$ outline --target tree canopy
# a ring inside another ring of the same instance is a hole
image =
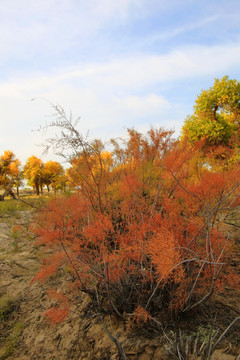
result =
[[[35,156],[30,156],[32,157],[29,157],[24,167],[24,173],[25,177],[28,181],[28,185],[35,187],[35,189],[38,196],[40,192],[40,190],[41,186],[42,188],[43,182],[43,171],[44,165],[42,161],[42,160]]]
[[[20,177],[20,166],[21,164],[19,160],[18,160],[13,152],[9,150],[6,150],[0,158],[0,186],[3,190],[4,188],[4,193],[1,197],[1,200],[3,200],[5,195],[10,194],[15,199],[15,195],[13,191],[13,187],[19,185]]]
[[[49,192],[49,187],[51,186],[56,193],[57,188],[62,186],[61,185],[62,178],[64,174],[64,170],[62,166],[56,161],[52,161],[50,160],[44,164],[44,168],[42,174],[44,184],[47,186]]]
[[[232,149],[235,145],[239,147],[240,126],[239,128],[240,114],[240,81],[229,79],[229,76],[225,76],[221,79],[215,79],[214,85],[207,90],[203,90],[197,98],[195,102],[194,113],[187,118],[182,129],[182,137],[187,138],[190,143],[194,143],[201,139],[205,139],[205,149],[209,150],[209,148],[220,146],[225,146]]]

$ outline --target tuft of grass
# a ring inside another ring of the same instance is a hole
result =
[[[0,353],[0,360],[4,360],[6,359],[13,353],[17,346],[24,327],[23,323],[19,321],[18,321],[12,326],[10,334],[7,338],[3,347],[1,348]]]
[[[240,320],[240,316],[237,316],[219,336],[219,329],[215,329],[209,325],[205,327],[200,326],[197,330],[197,332],[195,332],[190,335],[188,335],[180,330],[178,332],[170,331],[167,337],[167,342],[165,345],[165,350],[170,357],[180,360],[189,360],[198,356],[199,359],[204,360],[210,360],[214,352],[223,339],[229,332],[232,327]]]
[[[19,252],[20,248],[19,249],[19,244],[17,240],[16,240],[12,243],[13,249],[14,254],[15,252]]]
[[[13,216],[17,217],[20,215],[17,213],[21,211],[32,210],[32,206],[36,207],[40,207],[44,205],[48,201],[48,197],[42,196],[37,196],[31,195],[33,196],[24,197],[23,201],[19,200],[15,200],[10,198],[6,198],[4,201],[0,201],[0,217]]]
[[[19,304],[19,298],[12,298],[8,295],[3,295],[0,299],[0,340],[1,344],[0,353],[0,360],[4,360],[8,358],[15,350],[18,344],[24,326],[22,322],[13,320],[13,316]]]
[[[11,313],[15,310],[16,306],[16,300],[11,299],[9,296],[8,296],[5,295],[0,298],[0,323],[7,320],[7,319]]]
[[[16,252],[20,250],[19,244],[19,240],[20,240],[23,233],[23,227],[20,225],[14,225],[12,228],[11,237],[14,241],[12,243],[14,251]]]
[[[16,200],[11,199],[7,199],[5,200],[0,202],[0,216],[3,217],[7,215],[11,216],[16,214],[19,211],[28,210],[29,208],[30,207],[26,204]]]

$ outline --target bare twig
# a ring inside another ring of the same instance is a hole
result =
[[[99,316],[100,321],[103,327],[103,328],[112,342],[116,345],[117,349],[118,349],[119,355],[123,360],[127,360],[127,358],[124,350],[122,346],[118,340],[117,337],[112,335],[108,329],[102,318],[102,316]]]
[[[213,353],[218,345],[224,337],[233,326],[236,322],[240,320],[240,316],[237,316],[224,331],[221,335],[217,340],[213,347],[212,346],[211,354]]]

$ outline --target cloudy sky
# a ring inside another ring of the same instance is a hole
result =
[[[84,135],[89,129],[91,137],[99,137],[105,140],[123,135],[128,127],[133,127],[138,130],[145,131],[151,126],[171,128],[178,134],[186,116],[191,113],[196,97],[201,91],[213,85],[214,79],[227,75],[231,78],[240,79],[240,0],[234,0],[57,0],[0,0],[0,154],[7,149],[12,150],[23,164],[30,155],[41,156],[42,149],[38,146],[47,135],[40,132],[33,131],[50,120],[53,111],[49,103],[60,104],[67,112],[72,111],[74,117],[81,116],[79,127]],[[42,160],[51,158],[50,154]]]

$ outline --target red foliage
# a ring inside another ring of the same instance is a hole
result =
[[[44,312],[44,314],[46,317],[48,322],[49,322],[54,325],[55,325],[61,322],[68,316],[69,312],[69,306],[65,307],[52,307],[48,309],[48,310]]]
[[[135,310],[133,316],[133,321],[138,325],[142,323],[146,323],[147,321],[151,319],[151,318],[148,312],[143,307],[139,305]]]
[[[50,201],[48,207],[41,212],[38,227],[35,231],[39,237],[39,241],[53,249],[54,255],[47,259],[34,280],[43,280],[65,267],[71,276],[71,291],[78,289],[87,293],[103,308],[121,315],[132,312],[137,320],[146,321],[151,313],[166,307],[175,312],[186,311],[206,300],[224,281],[225,253],[230,247],[231,240],[227,239],[224,223],[233,208],[239,204],[239,169],[215,172],[202,161],[199,150],[201,143],[193,149],[184,144],[173,143],[169,138],[169,133],[151,130],[147,139],[137,132],[131,131],[129,143],[120,151],[120,145],[112,152],[111,167],[101,167],[101,156],[95,157],[93,178],[95,182],[87,184],[85,177],[81,192],[67,197],[61,197]],[[48,318],[55,322],[61,321],[68,313],[66,304],[60,309],[52,309],[47,312]],[[81,171],[90,171],[85,154],[80,160],[87,163],[81,165]],[[97,157],[100,162],[96,163]]]

